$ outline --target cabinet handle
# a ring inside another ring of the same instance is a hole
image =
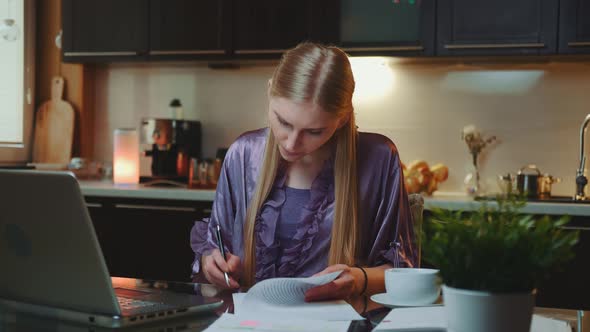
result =
[[[220,55],[225,54],[225,50],[157,50],[155,51],[149,51],[149,55],[209,55],[207,54],[216,55]]]
[[[589,47],[590,45],[590,41],[583,41],[579,42],[568,42],[568,47]]]
[[[64,56],[135,56],[140,54],[137,52],[64,52]]]
[[[418,45],[414,46],[399,46],[377,47],[347,47],[341,48],[345,51],[357,51],[361,52],[366,51],[406,51],[410,52],[417,51],[423,51],[425,47]]]
[[[146,210],[160,210],[171,211],[190,212],[194,212],[198,211],[194,208],[190,207],[179,207],[167,206],[145,205],[123,204],[115,204],[115,208],[129,209]]]
[[[283,53],[287,51],[287,49],[258,49],[256,50],[235,50],[235,54],[279,54]]]
[[[545,43],[507,43],[505,44],[445,44],[444,47],[446,49],[495,49],[516,48],[541,48],[545,47]]]
[[[210,214],[212,213],[212,209],[204,209],[201,211],[205,214]]]
[[[100,203],[90,203],[86,202],[85,204],[87,208],[101,208],[104,206]]]

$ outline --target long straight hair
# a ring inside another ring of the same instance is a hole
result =
[[[335,115],[348,117],[347,123],[336,131],[330,142],[335,142],[336,148],[334,171],[335,190],[334,215],[329,256],[329,264],[341,264],[353,265],[358,255],[359,226],[357,213],[358,195],[356,149],[357,130],[353,111],[352,98],[355,84],[349,60],[346,54],[341,49],[310,43],[302,43],[284,54],[272,77],[269,93],[270,97],[282,97],[294,102],[310,102]],[[257,215],[272,189],[281,157],[273,133],[269,130],[262,163],[259,173],[255,191],[248,207],[244,228],[244,273],[242,283],[247,288],[255,283],[256,258],[255,256],[256,242],[254,231]]]

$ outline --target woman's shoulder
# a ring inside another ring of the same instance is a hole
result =
[[[364,157],[373,157],[381,159],[380,158],[398,156],[398,150],[396,146],[391,139],[381,134],[368,132],[359,132],[358,141],[358,149],[359,153],[364,154]]]
[[[242,133],[232,144],[231,146],[252,148],[260,145],[264,146],[266,142],[267,135],[268,131],[268,128],[261,128]]]
[[[228,150],[226,158],[233,159],[251,159],[252,154],[258,155],[263,153],[265,146],[268,132],[268,128],[262,128],[254,130],[245,132],[238,137],[230,146]]]

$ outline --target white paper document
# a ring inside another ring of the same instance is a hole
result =
[[[234,331],[243,332],[250,331],[279,332],[283,332],[287,331],[292,332],[344,332],[348,330],[350,321],[329,321],[307,320],[303,320],[293,317],[289,320],[280,319],[282,320],[268,318],[264,320],[247,319],[240,316],[225,313],[204,331],[207,332],[230,332]]]
[[[383,320],[372,330],[376,332],[381,331],[390,331],[405,332],[409,331],[418,332],[442,332],[446,331],[446,323],[445,308],[441,306],[435,307],[426,307],[404,308],[393,309]],[[530,332],[572,332],[572,328],[564,322],[555,320],[535,314],[532,317],[531,327]]]
[[[444,307],[438,306],[431,307],[400,308],[391,310],[373,330],[374,331],[409,331],[432,332],[442,332],[446,331],[446,320]]]
[[[274,278],[265,280],[256,284],[246,293],[233,293],[234,307],[234,312],[236,316],[262,320],[266,319],[313,320],[346,321],[364,319],[349,304],[342,300],[335,301],[305,302],[305,292],[310,288],[326,284],[336,279],[341,271],[315,277],[301,278]]]

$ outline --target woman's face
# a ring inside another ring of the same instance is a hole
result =
[[[269,108],[269,121],[272,132],[278,144],[281,156],[288,162],[293,162],[313,153],[325,144],[333,135],[335,131],[346,123],[346,117],[341,116],[339,117],[322,110],[319,106],[311,103],[295,103],[287,99],[279,97],[271,97]]]

